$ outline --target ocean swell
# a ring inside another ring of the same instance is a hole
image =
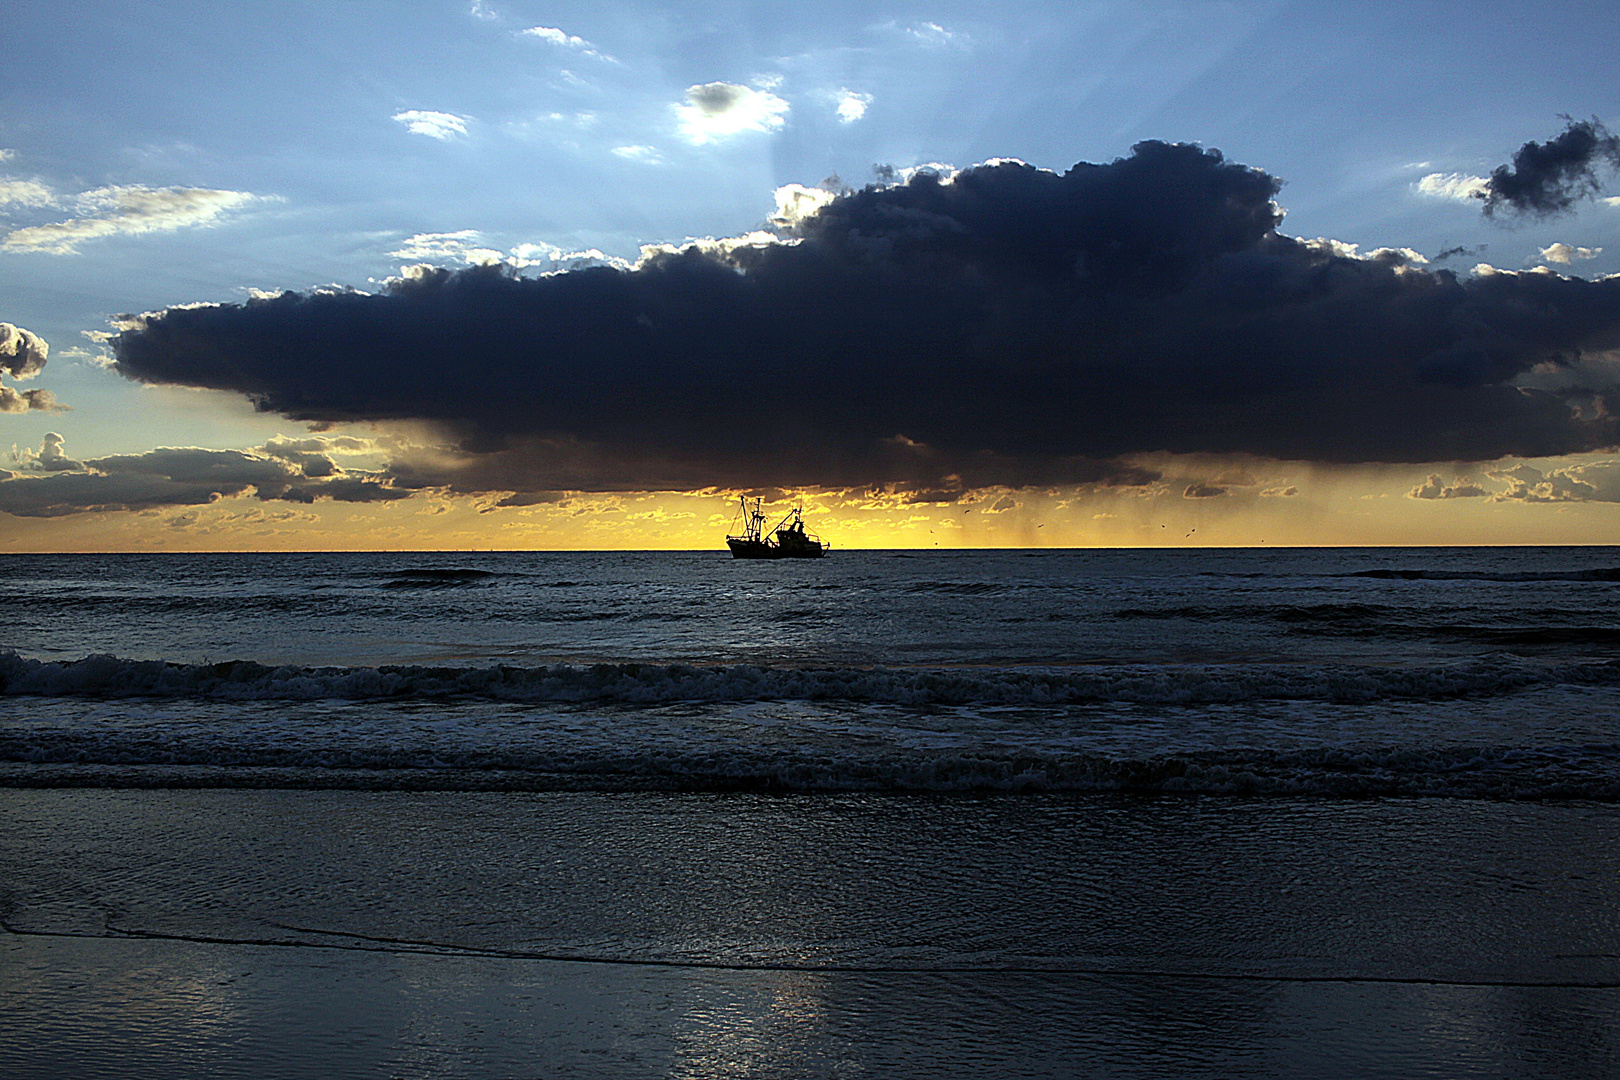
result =
[[[0,695],[169,698],[235,701],[415,699],[467,699],[509,702],[594,702],[640,704],[788,700],[869,702],[912,705],[1019,704],[1047,706],[1113,702],[1156,705],[1200,705],[1285,700],[1369,703],[1381,700],[1435,700],[1469,696],[1489,696],[1554,685],[1620,685],[1620,664],[1614,661],[1537,663],[1505,655],[1423,666],[1236,664],[1120,665],[1068,668],[952,668],[944,669],[705,667],[682,664],[621,664],[465,667],[390,665],[375,667],[272,666],[249,661],[197,664],[132,660],[99,654],[72,661],[44,661],[0,652]]]
[[[1475,799],[1578,799],[1620,802],[1620,745],[1543,748],[1325,748],[1289,751],[1243,748],[1122,757],[1080,753],[999,754],[991,750],[894,752],[870,754],[735,748],[695,752],[663,747],[558,751],[364,745],[293,747],[205,740],[198,742],[45,733],[0,737],[0,786],[242,787],[347,788],[363,790],[630,791],[646,790],[927,793],[943,794],[1135,792],[1145,794],[1368,797],[1418,796]]]

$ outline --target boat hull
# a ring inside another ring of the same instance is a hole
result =
[[[825,551],[821,544],[785,547],[761,541],[727,537],[727,544],[734,558],[747,559],[816,558],[824,557]]]

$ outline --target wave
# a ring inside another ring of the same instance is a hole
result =
[[[873,754],[762,750],[740,747],[692,752],[666,746],[550,752],[538,749],[405,747],[359,742],[335,746],[244,745],[237,738],[187,744],[117,733],[40,733],[0,736],[0,786],[256,787],[524,791],[570,790],[945,793],[1103,793],[1366,797],[1415,796],[1490,800],[1571,799],[1620,802],[1620,744],[1559,747],[1330,748],[1289,751],[1243,748],[1124,757],[1077,753],[1011,754],[950,750]]]
[[[384,584],[385,588],[434,588],[457,587],[477,583],[497,576],[491,571],[469,568],[409,568],[390,572]]]
[[[510,702],[594,702],[640,704],[780,700],[840,701],[924,705],[1078,705],[1108,702],[1189,706],[1282,700],[1364,703],[1496,696],[1542,686],[1620,686],[1620,661],[1537,663],[1505,654],[1425,666],[1239,664],[1111,665],[1074,669],[980,668],[931,669],[718,667],[640,663],[580,665],[461,667],[394,665],[375,667],[273,666],[245,660],[202,664],[131,660],[102,654],[71,661],[43,661],[0,652],[0,695],[168,698],[234,701],[277,700],[465,699]]]
[[[1346,576],[1376,579],[1459,581],[1465,580],[1510,583],[1519,582],[1620,582],[1620,568],[1594,568],[1578,570],[1545,571],[1476,571],[1421,569],[1371,569],[1352,572]]]

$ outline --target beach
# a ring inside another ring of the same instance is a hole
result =
[[[1379,800],[1324,807],[1309,801],[1087,798],[929,800],[910,797],[301,792],[281,790],[113,791],[73,789],[0,793],[8,821],[4,1071],[11,1076],[448,1075],[919,1075],[1609,1076],[1620,1059],[1620,959],[1614,955],[1617,823],[1609,806],[1487,804],[1459,809],[1440,800]]]

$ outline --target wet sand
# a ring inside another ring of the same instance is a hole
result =
[[[1432,800],[962,799],[272,791],[0,791],[0,868],[8,933],[0,937],[0,1074],[10,1077],[637,1076],[1608,1077],[1620,1072],[1620,815],[1609,805]]]

